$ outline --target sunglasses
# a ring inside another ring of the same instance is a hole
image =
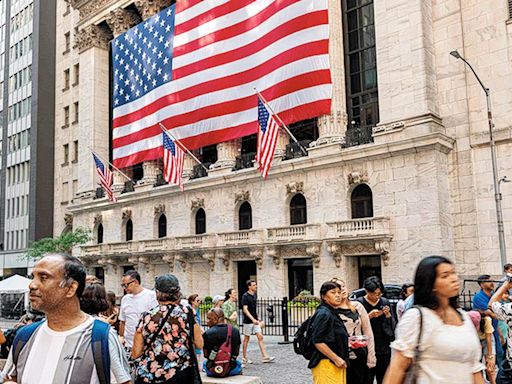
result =
[[[131,282],[121,284],[122,289],[123,288],[126,288],[131,284],[136,281],[134,280],[130,281]]]

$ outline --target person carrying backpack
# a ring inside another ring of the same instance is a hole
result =
[[[242,366],[241,361],[237,360],[239,354],[241,341],[240,334],[238,328],[226,323],[225,316],[221,308],[214,308],[207,313],[207,324],[209,328],[203,335],[204,343],[204,352],[205,360],[202,367],[208,376],[217,377],[225,377],[238,375],[242,373]]]
[[[112,375],[119,384],[131,383],[129,369],[123,349],[115,332],[109,325],[86,314],[80,308],[80,298],[85,286],[86,270],[83,264],[77,258],[61,254],[48,254],[36,263],[33,270],[33,279],[29,286],[32,308],[46,314],[46,320],[27,325],[18,330],[2,375],[3,381],[27,384],[45,384],[62,383],[85,384],[110,384]]]
[[[322,303],[317,309],[311,321],[310,342],[313,347],[311,356],[308,367],[312,371],[313,381],[314,384],[346,384],[346,370],[349,357],[348,346],[348,334],[345,326],[343,322],[336,312],[336,308],[341,304],[342,299],[341,288],[339,284],[333,281],[329,281],[322,284],[320,294]]]

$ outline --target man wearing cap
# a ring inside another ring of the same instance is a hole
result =
[[[215,295],[212,301],[215,309],[216,308],[222,309],[221,308],[224,303],[225,299],[225,297],[220,295]]]
[[[195,321],[191,307],[180,303],[181,295],[178,279],[174,275],[164,274],[155,278],[155,288],[158,305],[143,314],[136,329],[132,351],[132,358],[136,360],[136,383],[164,383],[171,382],[177,384],[191,384],[198,373],[197,363],[194,348],[203,348],[203,340],[200,328]]]

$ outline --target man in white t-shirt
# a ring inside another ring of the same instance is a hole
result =
[[[50,254],[38,261],[33,269],[33,279],[29,286],[31,303],[33,308],[45,313],[47,319],[37,327],[18,353],[13,354],[19,344],[15,340],[2,374],[2,380],[24,384],[51,384],[55,383],[100,384],[99,373],[96,368],[91,346],[92,331],[95,319],[80,310],[80,298],[85,287],[86,269],[78,259],[67,255]],[[128,364],[122,347],[114,330],[104,324],[108,332],[108,346],[110,366],[110,374],[117,383],[131,383]],[[102,376],[106,376],[105,372],[101,372]],[[27,330],[19,329],[22,333]]]
[[[123,276],[121,285],[127,294],[122,298],[121,303],[119,317],[120,322],[119,333],[124,343],[127,350],[132,350],[134,334],[142,314],[157,306],[156,294],[154,291],[146,289],[141,286],[141,281],[139,273],[134,270],[129,270]]]

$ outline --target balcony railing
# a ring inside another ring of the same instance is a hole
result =
[[[263,243],[263,231],[259,230],[243,230],[241,231],[236,231],[218,234],[218,241],[217,246],[237,246],[255,244],[259,244]]]
[[[373,143],[373,126],[367,126],[361,127],[357,126],[349,128],[346,132],[345,143],[345,147],[349,147],[361,145],[366,144]]]
[[[372,237],[382,235],[390,235],[389,222],[389,218],[379,217],[369,218],[355,219],[344,221],[328,223],[331,234],[335,237],[351,237],[370,236]]]
[[[254,162],[256,154],[255,152],[250,152],[252,153],[246,153],[236,157],[235,161],[235,165],[233,169],[234,171],[242,169],[251,168],[254,166]]]
[[[286,144],[286,149],[285,156],[283,160],[288,160],[302,157],[307,156],[307,150],[305,155],[301,147],[308,148],[312,140],[302,140],[297,143],[294,142],[287,145]]]
[[[207,162],[209,163],[198,164],[193,166],[192,172],[190,176],[190,180],[194,179],[206,177],[208,176],[207,168],[208,170],[211,164],[211,163]]]
[[[304,224],[302,225],[296,225],[283,227],[271,228],[267,229],[267,237],[270,242],[281,242],[303,240],[311,240],[320,239],[320,224]]]
[[[177,237],[175,239],[175,249],[179,250],[180,249],[186,249],[207,248],[215,245],[214,240],[211,236],[206,234],[189,236]]]
[[[161,239],[156,239],[144,240],[140,241],[139,250],[148,252],[163,251],[169,250],[173,248],[172,240],[171,239],[163,238],[159,238]]]

